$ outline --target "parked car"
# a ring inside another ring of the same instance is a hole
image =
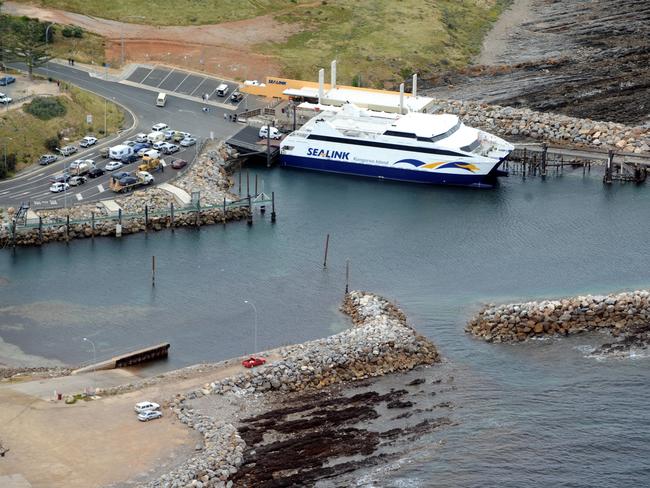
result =
[[[243,361],[242,360],[242,365],[247,368],[251,368],[262,365],[266,363],[266,359],[259,357],[252,356],[247,359]]]
[[[186,161],[182,159],[177,159],[173,161],[171,165],[173,169],[181,169],[185,167],[188,164],[187,161]]]
[[[128,154],[130,155],[126,155],[122,156],[121,161],[124,164],[129,164],[138,160],[140,158],[135,154]]]
[[[152,148],[159,151],[162,150],[167,143],[164,141],[158,141],[153,144]]]
[[[158,150],[154,149],[147,149],[149,150],[145,150],[143,154],[143,157],[148,157],[152,159],[159,159],[161,154]]]
[[[172,138],[174,142],[179,142],[184,139],[192,136],[191,135],[191,134],[187,132],[179,131],[175,131],[173,138]]]
[[[157,123],[152,126],[152,131],[163,131],[169,129],[169,127],[167,124],[163,123]]]
[[[123,165],[124,164],[120,161],[111,161],[105,166],[105,170],[108,171],[113,171],[122,167]]]
[[[73,176],[69,181],[70,186],[78,186],[83,184],[86,183],[87,179],[85,176]]]
[[[169,143],[165,143],[165,144],[162,149],[165,154],[172,154],[179,151],[180,147],[178,145]]]
[[[62,172],[64,173],[57,174],[51,177],[50,180],[54,183],[59,183],[68,182],[71,177],[71,175],[67,172]]]
[[[151,147],[151,145],[147,142],[139,142],[133,146],[133,150],[135,153],[139,153],[139,151],[143,149],[147,149]]]
[[[69,189],[69,184],[65,182],[55,182],[49,188],[50,192],[55,193],[63,192]]]
[[[231,101],[235,103],[237,103],[241,101],[244,97],[243,93],[236,91],[232,93],[231,97]]]
[[[72,145],[68,145],[58,149],[59,152],[65,157],[69,156],[77,152],[78,150],[76,146]]]
[[[2,93],[0,93],[0,103],[7,105],[13,101],[13,99]]]
[[[151,148],[149,147],[143,147],[136,152],[137,156],[142,157],[144,157],[147,152],[151,150]]]
[[[1,77],[0,80],[0,86],[6,86],[16,81],[15,77],[6,75],[8,76]]]
[[[80,146],[85,148],[93,145],[96,144],[96,143],[98,139],[92,136],[85,136],[80,142]]]
[[[187,137],[180,141],[180,145],[184,147],[188,147],[193,145],[197,143],[196,138],[192,137]]]
[[[132,147],[136,145],[138,143],[135,141],[131,140],[127,140],[122,143],[122,144],[127,146]]]
[[[280,139],[282,135],[281,134],[279,130],[275,127],[271,127],[270,130],[270,138],[275,139]],[[260,129],[259,133],[259,137],[262,138],[267,138],[267,137],[269,130],[268,126],[262,126]]]
[[[99,155],[103,158],[108,158],[110,154],[110,148],[108,147],[104,147],[99,150]]]
[[[52,154],[44,154],[39,158],[38,163],[40,165],[48,165],[56,161],[58,157]]]
[[[147,134],[143,133],[138,133],[135,137],[135,139],[138,143],[147,142]]]
[[[172,130],[164,130],[162,132],[164,136],[164,140],[171,140],[174,135],[176,131]]]
[[[160,418],[162,417],[162,413],[160,411],[156,410],[150,410],[142,413],[138,414],[137,418],[141,421],[147,421],[155,419]]]
[[[98,167],[95,167],[88,172],[87,176],[91,178],[96,178],[105,174],[105,171],[102,169]]]

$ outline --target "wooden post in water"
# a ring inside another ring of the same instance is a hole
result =
[[[250,177],[249,172],[247,169],[246,182],[247,196],[250,197]]]
[[[66,217],[66,243],[70,242],[69,241],[69,234],[70,222],[70,218],[69,213]]]
[[[258,194],[258,176],[259,175],[255,174],[254,195],[257,196]]]
[[[612,173],[613,155],[613,151],[609,149],[608,154],[608,158],[606,164],[604,179],[603,180],[605,184],[611,184],[612,182]]]
[[[173,233],[174,231],[174,203],[172,202],[170,202],[170,224],[172,231]]]
[[[148,204],[145,204],[144,210],[145,228],[145,233],[148,233],[149,222],[148,215]]]
[[[222,221],[225,226],[226,222],[226,199],[224,196],[223,203]]]
[[[271,219],[271,223],[275,223],[276,221],[275,202],[274,192],[272,192],[272,208]]]
[[[152,257],[152,287],[155,287],[155,279],[156,263],[156,259],[154,254]]]
[[[201,212],[200,199],[200,195],[197,201],[196,221],[196,226],[199,230],[200,229],[201,221]]]
[[[323,266],[325,269],[327,265],[328,249],[330,236],[329,232],[326,237],[325,247],[324,260]]]
[[[349,292],[349,259],[347,259],[346,262],[346,279],[345,294],[348,294]]]
[[[242,177],[241,166],[240,164],[239,176],[238,193],[241,198],[242,182]]]
[[[541,173],[542,179],[545,179],[547,170],[546,168],[547,162],[547,153],[548,145],[544,142],[542,146],[541,168]]]
[[[524,148],[523,158],[522,169],[522,178],[525,179],[526,172],[527,154],[527,150],[528,149]]]
[[[252,226],[253,222],[253,216],[252,209],[251,198],[250,193],[247,198],[248,198],[248,209],[247,224],[250,226]]]
[[[14,250],[16,246],[16,222],[15,218],[13,219],[12,220],[12,227],[11,225],[12,231],[12,246]]]
[[[43,241],[42,224],[42,218],[43,217],[39,216],[39,224],[38,231],[39,241],[39,245],[42,245]]]
[[[91,212],[91,238],[94,239],[95,235],[95,213],[93,212]]]

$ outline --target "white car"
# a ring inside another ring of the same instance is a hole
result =
[[[144,412],[137,415],[138,420],[142,421],[144,422],[162,417],[162,413],[160,411],[156,410],[150,410]]]
[[[93,167],[94,165],[94,161],[90,159],[85,160],[81,159],[76,159],[78,160],[74,160],[69,166],[69,169],[79,169],[79,168],[84,166],[85,165],[89,167]]]
[[[55,193],[63,192],[69,189],[69,185],[68,183],[56,182],[58,183],[54,183],[49,187],[50,192]]]
[[[281,138],[281,134],[279,130],[275,127],[271,127],[270,130],[270,138],[273,139],[279,139]],[[260,129],[259,133],[259,137],[262,138],[267,138],[268,133],[269,129],[268,126],[262,126]]]
[[[148,149],[143,153],[143,157],[146,156],[152,159],[159,159],[160,157],[160,153],[158,150],[152,149]]]
[[[119,161],[112,161],[108,163],[105,168],[106,171],[113,171],[122,167],[123,165],[123,163]]]
[[[174,130],[165,130],[161,132],[163,132],[164,138],[166,140],[171,140],[174,135],[176,131]]]
[[[152,131],[156,132],[157,131],[163,131],[169,129],[169,127],[167,124],[163,123],[158,123],[152,126]]]
[[[147,152],[151,150],[150,148],[146,147],[144,147],[137,151],[136,155],[142,158]]]
[[[154,178],[149,172],[145,171],[139,171],[137,174],[138,178],[142,181],[147,185],[154,183]],[[158,404],[153,404],[156,405]]]
[[[81,140],[79,145],[82,147],[89,147],[95,144],[97,144],[96,143],[98,139],[92,136],[86,136]]]
[[[0,93],[0,103],[7,104],[11,103],[14,100],[10,97],[9,97],[3,93]]]
[[[69,180],[69,184],[72,186],[78,186],[83,184],[86,183],[87,179],[85,176],[74,176]]]
[[[160,407],[160,405],[154,402],[144,401],[136,404],[134,409],[137,413],[141,413],[152,410],[158,410]]]
[[[186,137],[180,141],[180,145],[184,147],[188,147],[197,143],[196,138],[192,137]]]
[[[179,145],[168,143],[164,143],[166,144],[162,147],[162,151],[166,154],[171,154],[179,151],[180,149]]]
[[[143,133],[139,133],[135,136],[135,140],[139,143],[147,142],[147,134]]]
[[[157,141],[159,142],[155,142],[152,147],[154,149],[159,151],[163,149],[168,143],[163,141]]]

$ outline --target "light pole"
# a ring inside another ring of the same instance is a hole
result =
[[[257,336],[258,316],[257,309],[253,303],[245,299],[243,303],[251,305],[254,311],[254,353],[257,353]]]
[[[108,136],[107,135],[107,100],[105,97],[105,104],[104,123],[104,137]],[[107,74],[109,65],[106,61],[105,64],[105,81],[107,81]]]
[[[49,35],[48,37],[49,29],[55,24],[51,23],[46,27],[45,34],[45,48],[47,52],[48,43]],[[45,64],[45,70],[48,71],[47,66],[47,64]]]
[[[96,365],[96,351],[94,343],[89,339],[85,337],[84,336],[83,341],[88,342],[91,344],[93,352],[93,372]]]

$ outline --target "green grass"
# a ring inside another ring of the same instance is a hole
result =
[[[105,60],[105,42],[103,38],[95,34],[84,31],[82,38],[67,38],[61,35],[63,26],[57,24],[54,29],[55,31],[51,45],[51,52],[54,57],[62,59],[74,58],[76,62],[90,64],[96,64],[101,66]]]
[[[292,8],[299,4],[308,2],[308,0],[160,0],[153,2],[146,0],[115,0],[109,1],[97,0],[17,0],[21,3],[37,4],[41,6],[59,9],[98,17],[135,23],[144,23],[152,25],[193,25],[210,24],[252,18],[257,16],[275,12],[288,7]]]
[[[74,143],[87,134],[94,133],[99,136],[103,132],[104,126],[104,99],[88,92],[83,91],[75,87],[69,86],[61,96],[57,97],[66,108],[66,114],[61,117],[56,117],[46,121],[41,120],[27,113],[22,108],[1,112],[0,117],[0,141],[7,141],[7,153],[16,153],[18,162],[17,166],[18,170],[35,162],[41,154],[48,152],[44,145],[45,139],[55,136],[59,133],[63,133]],[[120,109],[113,103],[107,103],[107,129],[109,133],[114,133],[123,124],[123,115]],[[93,114],[93,123],[90,127],[86,122],[86,114]]]

